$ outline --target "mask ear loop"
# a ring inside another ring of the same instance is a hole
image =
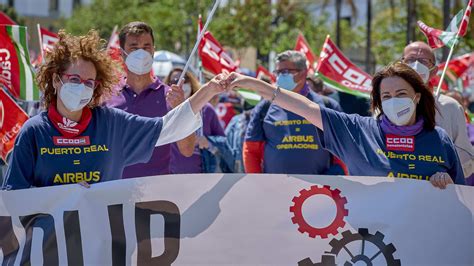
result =
[[[121,52],[122,50],[124,54],[128,57],[129,55],[123,48],[119,48],[121,49]]]
[[[58,80],[59,78],[60,83],[63,85],[65,84],[63,83],[61,78],[60,78],[59,74],[55,74],[57,75],[55,76]],[[55,95],[58,95],[58,89],[57,88],[53,86],[53,87],[55,91]]]
[[[416,96],[417,97],[416,93],[415,95],[412,99],[413,103],[416,105],[420,104],[419,103],[419,99],[416,103],[415,100]]]

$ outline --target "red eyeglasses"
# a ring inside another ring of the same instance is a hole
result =
[[[96,87],[100,82],[97,80],[90,79],[86,80],[82,79],[79,75],[75,74],[71,74],[63,73],[62,75],[66,77],[67,78],[67,82],[77,84],[81,84],[81,83],[90,88],[95,89]]]

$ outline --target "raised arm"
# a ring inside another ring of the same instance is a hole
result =
[[[154,146],[159,146],[181,140],[197,130],[202,125],[202,120],[200,114],[201,109],[217,94],[223,91],[226,85],[225,81],[223,79],[223,75],[218,75],[207,83],[202,86],[196,93],[187,100],[166,114],[163,118],[163,124],[160,136]]]
[[[323,131],[323,127],[320,106],[301,95],[284,89],[277,88],[263,81],[236,73],[231,73],[227,78],[228,86],[232,89],[238,87],[250,89],[261,95],[262,97],[271,101],[281,107],[287,110],[295,113],[305,118],[317,127]]]

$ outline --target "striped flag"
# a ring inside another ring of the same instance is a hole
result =
[[[27,28],[22,26],[12,25],[0,25],[0,42],[2,45],[0,48],[0,80],[8,87],[9,91],[15,98],[27,101],[39,100],[39,91],[37,86],[34,81],[34,74],[30,62],[27,41]]]
[[[465,36],[467,29],[472,8],[473,2],[474,1],[470,0],[466,8],[462,10],[453,18],[445,31],[433,28],[428,26],[421,21],[418,21],[417,23],[420,29],[424,34],[427,37],[428,43],[434,49],[443,47],[445,45],[452,48],[457,38]]]

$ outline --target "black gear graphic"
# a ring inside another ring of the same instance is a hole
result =
[[[307,258],[298,262],[298,266],[337,266],[334,255],[323,255],[320,263],[313,263],[310,258]]]
[[[333,254],[337,256],[342,249],[348,251],[346,245],[354,241],[362,241],[362,254],[353,255],[349,252],[352,258],[350,262],[349,261],[345,262],[345,266],[351,265],[356,262],[361,261],[365,262],[368,266],[372,266],[372,260],[376,257],[381,254],[383,255],[386,261],[388,266],[397,266],[401,265],[401,261],[394,258],[393,254],[396,250],[395,246],[391,243],[386,245],[383,241],[384,236],[381,232],[377,231],[374,235],[370,234],[367,228],[359,228],[358,233],[353,233],[349,230],[343,232],[341,240],[333,239],[329,243],[333,249],[329,253]],[[380,251],[370,258],[364,254],[364,250],[365,240],[375,245]]]
[[[383,241],[384,235],[378,231],[374,235],[370,234],[367,228],[359,228],[358,233],[353,233],[349,230],[343,232],[340,240],[335,239],[331,240],[329,244],[332,246],[332,250],[325,255],[322,256],[320,263],[313,263],[310,258],[307,258],[298,262],[298,266],[336,266],[335,259],[341,250],[344,249],[351,255],[352,259],[344,263],[344,266],[350,266],[357,262],[362,261],[368,266],[372,266],[372,260],[379,255],[383,254],[388,266],[400,266],[402,262],[398,259],[395,259],[393,255],[396,249],[392,243],[386,245]],[[346,246],[350,243],[356,241],[362,241],[363,245],[365,245],[365,240],[375,245],[380,251],[370,258],[364,254],[364,249],[362,249],[362,254],[352,255]]]

